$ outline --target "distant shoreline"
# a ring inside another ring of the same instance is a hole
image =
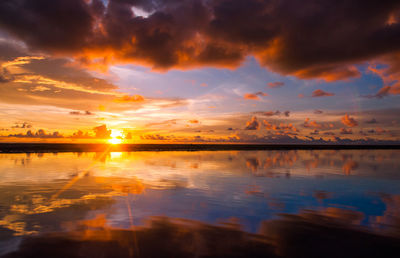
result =
[[[262,150],[329,150],[352,149],[400,149],[400,145],[325,145],[283,144],[201,144],[121,144],[117,145],[101,144],[96,144],[54,143],[0,143],[0,153],[32,153],[55,152],[102,152],[106,151],[117,152],[140,151],[217,151]]]

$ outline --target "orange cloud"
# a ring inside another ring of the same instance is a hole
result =
[[[141,102],[145,100],[143,96],[139,95],[135,95],[129,96],[130,95],[125,95],[125,96],[118,98],[117,98],[113,101],[121,103],[138,102]]]
[[[95,137],[101,139],[107,139],[111,137],[111,130],[108,130],[106,125],[103,124],[103,125],[93,128],[93,129],[95,133]]]
[[[322,128],[322,125],[317,123],[316,121],[312,121],[308,118],[306,118],[303,124],[304,127],[307,128]]]
[[[358,125],[358,123],[355,119],[351,117],[347,114],[344,114],[346,115],[342,117],[341,122],[345,125],[349,127],[354,127]]]
[[[295,74],[298,78],[305,79],[319,78],[329,82],[340,80],[343,80],[349,78],[360,77],[361,74],[356,67],[351,65],[347,66],[338,67],[334,65],[328,66],[321,65],[319,66],[307,69],[296,71]]]
[[[286,84],[283,82],[269,82],[271,83],[267,83],[268,87],[271,88],[279,88],[284,86]]]
[[[278,110],[274,111],[256,111],[252,113],[256,115],[271,117],[272,116],[277,116],[284,115],[285,117],[289,117],[290,115],[290,111],[287,110],[287,111],[282,112]]]
[[[260,125],[257,119],[257,117],[253,116],[250,121],[249,120],[246,124],[245,130],[258,130]]]
[[[268,96],[268,94],[261,92],[257,92],[255,93],[247,93],[244,95],[244,99],[251,100],[258,100],[260,99],[259,96]]]
[[[384,85],[376,94],[368,95],[364,97],[371,98],[382,98],[391,95],[396,95],[400,94],[400,62],[399,60],[400,56],[400,52],[390,55],[385,56],[378,61],[389,64],[387,67],[379,68],[375,65],[370,65],[369,68],[370,71],[380,76],[383,81]]]
[[[312,97],[323,97],[332,96],[336,95],[334,93],[326,92],[320,89],[318,89],[314,91],[313,90]]]
[[[286,133],[287,134],[291,132],[299,132],[299,131],[293,124],[289,123],[290,124],[280,123],[279,125],[277,124],[272,124],[269,122],[265,120],[263,120],[264,125],[266,130],[279,131],[282,133]]]
[[[351,128],[345,129],[347,128],[341,128],[340,130],[340,134],[353,134],[352,129]]]

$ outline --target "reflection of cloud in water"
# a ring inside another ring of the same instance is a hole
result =
[[[321,151],[286,151],[151,152],[112,153],[101,156],[91,153],[45,153],[39,156],[35,154],[0,154],[0,246],[12,235],[26,235],[60,230],[66,227],[71,230],[76,221],[92,217],[96,214],[106,214],[103,218],[88,224],[80,224],[88,233],[101,234],[111,232],[111,239],[117,238],[113,245],[120,246],[119,234],[133,234],[130,230],[122,231],[109,226],[129,228],[132,224],[126,223],[129,217],[138,225],[142,225],[142,221],[152,216],[163,215],[173,218],[182,217],[203,222],[185,221],[173,219],[153,220],[154,224],[143,227],[135,227],[135,232],[143,239],[137,244],[147,246],[145,242],[157,238],[151,234],[160,229],[154,225],[162,225],[183,232],[194,231],[187,236],[189,242],[174,235],[160,244],[170,245],[175,244],[189,255],[205,255],[212,251],[202,246],[209,241],[209,229],[213,229],[213,236],[225,237],[228,224],[232,226],[231,222],[216,226],[207,224],[232,217],[237,218],[248,232],[256,232],[261,222],[264,226],[259,231],[264,233],[256,235],[239,231],[239,242],[231,241],[249,256],[248,246],[263,246],[261,250],[272,250],[271,257],[278,254],[289,255],[281,250],[288,243],[297,248],[291,241],[298,234],[313,238],[307,234],[338,230],[342,233],[369,239],[372,234],[398,236],[400,207],[398,188],[400,151],[391,150],[369,150],[355,151],[347,150]],[[286,227],[284,222],[297,227],[303,226],[310,231],[297,233]],[[268,234],[262,230],[271,222],[278,222],[280,229],[268,227]],[[279,213],[291,214],[274,221]],[[66,237],[73,237],[69,234],[60,236],[63,244]],[[347,239],[343,245],[351,244],[359,245]],[[42,241],[53,241],[43,236]],[[222,248],[221,257],[227,250]],[[329,230],[320,228],[329,225]],[[203,239],[197,246],[198,238]],[[32,245],[37,240],[29,240]],[[224,243],[213,243],[217,246]]]
[[[228,222],[217,225],[213,225],[191,220],[162,217],[155,217],[148,219],[145,226],[138,226],[125,230],[109,227],[105,216],[99,216],[93,219],[79,222],[69,232],[44,234],[38,237],[26,237],[16,252],[9,253],[6,257],[99,257],[163,257],[336,257],[395,257],[400,251],[400,240],[383,234],[370,232],[353,226],[361,217],[359,213],[338,209],[319,212],[307,212],[297,215],[284,215],[279,219],[264,221],[259,229],[258,234],[247,233],[241,229],[238,220],[232,219]]]
[[[343,168],[343,173],[346,175],[350,175],[354,170],[358,168],[358,163],[352,160],[350,160],[346,161],[343,165],[342,170]]]
[[[400,195],[383,195],[382,197],[383,201],[386,205],[386,209],[383,215],[381,216],[377,216],[375,217],[373,222],[372,222],[374,227],[384,230],[387,233],[395,235],[400,238]]]
[[[69,182],[67,181],[60,181],[52,183],[38,185],[32,183],[28,186],[24,187],[18,187],[8,186],[0,190],[7,192],[7,196],[3,195],[0,199],[0,205],[6,215],[0,219],[0,227],[9,229],[14,231],[14,235],[24,235],[39,232],[42,225],[37,224],[33,225],[27,225],[31,217],[37,219],[33,217],[43,214],[44,217],[54,216],[58,211],[71,209],[75,216],[80,213],[74,208],[79,207],[89,211],[100,206],[90,206],[94,203],[102,201],[108,204],[113,202],[112,198],[118,196],[126,196],[129,194],[143,194],[146,188],[162,190],[165,189],[174,189],[186,187],[187,183],[183,181],[163,180],[146,184],[135,178],[103,177],[95,177],[87,175],[67,189],[54,199],[53,197],[55,192]],[[33,192],[37,192],[37,194],[30,194]]]
[[[130,177],[135,176],[143,180],[147,180],[176,179],[172,177],[179,175],[185,177],[194,173],[204,173],[204,171],[216,173],[233,174],[251,173],[258,176],[277,176],[288,173],[292,176],[309,176],[331,174],[382,176],[399,177],[399,173],[394,173],[400,168],[400,164],[396,161],[400,159],[400,152],[396,150],[321,150],[317,151],[309,150],[292,150],[288,151],[235,151],[173,152],[134,152],[112,153],[104,156],[99,153],[61,153],[57,156],[47,153],[41,154],[42,158],[32,154],[28,155],[22,154],[0,154],[0,184],[9,181],[20,181],[25,178],[29,180],[52,180],[65,178],[66,172],[75,173],[88,168],[94,163],[91,172],[96,176],[107,176]],[[40,166],[40,170],[35,169]],[[23,170],[20,166],[24,166]]]

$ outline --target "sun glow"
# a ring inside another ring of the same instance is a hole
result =
[[[119,130],[112,129],[111,132],[111,139],[108,140],[109,143],[114,144],[118,144],[122,143],[123,139],[123,133]]]

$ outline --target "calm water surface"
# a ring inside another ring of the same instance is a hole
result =
[[[278,257],[400,257],[400,150],[292,150],[288,151],[241,151],[185,152],[61,153],[25,154],[0,154],[0,254],[9,257],[129,257]]]

